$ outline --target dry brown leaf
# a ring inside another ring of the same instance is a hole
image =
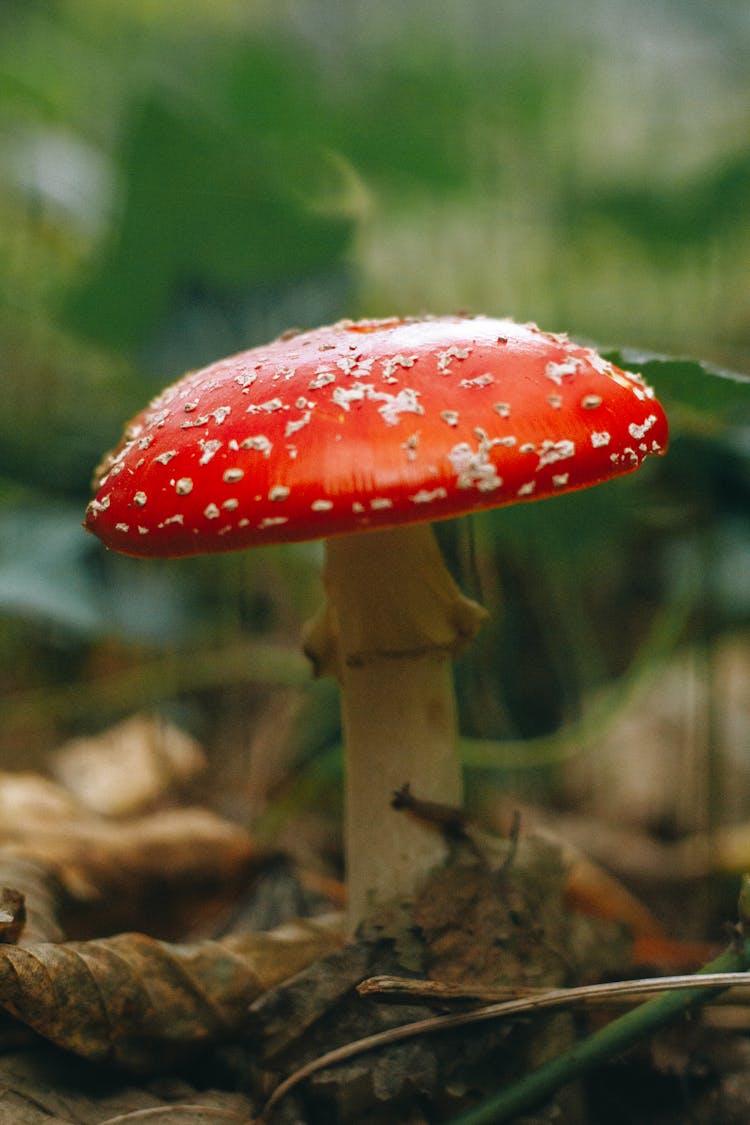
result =
[[[215,896],[235,895],[260,857],[250,837],[240,825],[231,824],[202,807],[169,809],[125,821],[112,821],[91,812],[55,783],[30,773],[26,774],[0,774],[0,884],[23,893],[33,911],[34,900],[21,871],[25,865],[45,874],[47,897],[55,884],[62,893],[46,912],[47,919],[66,911],[66,928],[71,934],[110,933],[120,929],[144,929],[168,938],[180,934],[192,919],[192,911],[203,906]],[[48,925],[23,936],[56,941],[61,935]]]
[[[199,878],[203,872],[219,879],[234,873],[254,856],[255,850],[246,831],[201,808],[167,810],[123,823],[112,823],[90,816],[34,829],[5,843],[3,850],[6,855],[19,854],[55,869],[68,892],[74,897],[100,897],[103,890],[139,879],[149,880],[159,876],[175,881]]]
[[[165,1069],[200,1050],[238,1035],[247,1023],[249,1006],[256,998],[340,944],[338,919],[293,922],[264,934],[239,935],[216,942],[206,941],[183,945],[164,943],[134,932],[91,942],[43,943],[26,946],[0,946],[0,1005],[10,1014],[58,1046],[90,1060],[112,1064],[140,1074]]]
[[[107,816],[132,816],[154,806],[168,794],[192,779],[206,767],[205,755],[196,741],[186,733],[157,715],[137,714],[93,737],[72,739],[50,755],[50,768],[55,777],[88,809]]]
[[[62,823],[79,818],[83,812],[82,806],[72,795],[59,785],[34,772],[0,772],[0,838],[29,833],[33,829]]]
[[[177,873],[182,868],[194,870],[203,848],[228,852],[230,866],[240,857],[245,858],[254,851],[246,830],[200,807],[172,808],[124,821],[111,820],[91,812],[58,785],[38,775],[0,773],[0,845],[9,851],[13,848],[36,861],[55,863],[72,893],[79,885],[84,891],[101,878],[101,872],[124,865],[128,870],[149,873],[161,868]]]

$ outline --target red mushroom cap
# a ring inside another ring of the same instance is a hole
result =
[[[140,556],[178,556],[328,536],[363,529],[451,517],[463,513],[583,488],[638,468],[647,455],[664,453],[669,435],[664,412],[640,376],[614,367],[591,349],[528,325],[488,318],[445,318],[350,322],[284,337],[188,374],[157,397],[133,422],[99,471],[96,496],[87,509],[85,525],[114,550]]]

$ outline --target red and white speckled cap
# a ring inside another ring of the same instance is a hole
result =
[[[665,413],[639,375],[617,369],[592,350],[532,326],[491,318],[448,317],[350,322],[285,337],[194,371],[164,391],[129,424],[123,439],[99,470],[96,495],[87,510],[85,525],[112,549],[138,556],[181,556],[297,540],[316,539],[353,531],[442,518],[586,487],[638,468],[647,455],[664,453],[669,435]]]

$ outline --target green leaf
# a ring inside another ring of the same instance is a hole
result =
[[[190,591],[176,584],[166,566],[155,565],[134,567],[121,557],[106,555],[98,566],[91,566],[92,555],[99,550],[96,541],[81,529],[82,508],[42,502],[27,495],[25,501],[0,512],[0,616],[14,617],[85,636],[105,635],[117,631],[127,638],[158,645],[172,644],[193,621],[187,605]]]
[[[8,487],[45,491],[58,496],[65,494],[86,498],[94,465],[121,435],[123,422],[140,407],[148,394],[139,376],[122,361],[82,345],[26,311],[0,311],[0,348],[3,358],[3,408],[0,412],[0,473]],[[80,512],[73,523],[80,524]]]
[[[82,565],[83,557],[88,550],[87,538],[81,534],[80,522],[69,508],[27,505],[0,512],[0,613],[54,625],[86,634],[103,628],[105,620],[97,589]]]
[[[272,138],[261,121],[247,130],[201,99],[179,103],[160,88],[149,93],[135,112],[119,156],[124,184],[124,210],[91,275],[68,306],[68,320],[74,328],[110,346],[130,347],[143,343],[185,294],[246,291],[259,284],[314,274],[342,258],[352,230],[350,174],[345,162],[301,138]],[[246,92],[252,103],[253,89]]]
[[[737,410],[750,414],[750,376],[695,359],[672,357],[625,348],[604,353],[610,361],[623,368],[640,372],[648,383],[652,385],[668,410],[671,405],[692,411],[710,413],[714,420],[724,422],[735,418]]]

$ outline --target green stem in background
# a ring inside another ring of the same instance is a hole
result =
[[[173,698],[179,694],[245,683],[305,689],[310,679],[309,664],[295,648],[268,642],[241,642],[213,650],[203,649],[198,660],[194,648],[148,657],[138,664],[105,675],[92,675],[86,682],[14,691],[0,696],[0,717],[5,729],[32,729],[41,721],[68,722],[82,714],[104,721],[135,708],[141,709]]]
[[[460,738],[461,758],[465,767],[497,769],[524,769],[549,767],[577,757],[594,749],[615,720],[654,679],[656,672],[664,666],[675,652],[695,607],[697,592],[686,582],[680,586],[660,609],[649,632],[624,673],[597,694],[587,706],[582,717],[548,735],[516,740],[492,740],[464,736]]]
[[[677,1017],[709,1001],[725,990],[722,986],[667,992],[641,1005],[615,1020],[579,1044],[538,1068],[473,1110],[453,1120],[452,1125],[501,1125],[544,1105],[561,1088],[581,1078],[595,1067],[620,1054]],[[750,968],[750,941],[743,939],[703,967],[698,974],[747,972]],[[748,896],[746,877],[742,895]]]

